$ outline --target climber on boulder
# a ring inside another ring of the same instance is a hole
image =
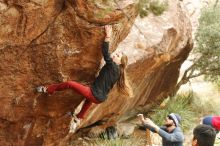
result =
[[[71,115],[73,116],[70,128],[70,132],[75,132],[78,127],[79,127],[81,119],[82,120],[83,119],[86,112],[92,104],[93,103],[99,104],[103,102],[107,99],[107,95],[116,83],[117,83],[117,88],[119,92],[120,93],[128,97],[132,94],[131,90],[126,78],[126,74],[125,69],[127,65],[128,60],[126,55],[122,53],[115,53],[109,54],[109,42],[112,31],[112,30],[111,26],[107,25],[109,26],[105,26],[105,34],[106,32],[105,40],[103,43],[102,48],[102,52],[105,62],[105,64],[101,69],[98,76],[97,76],[95,80],[91,85],[92,86],[86,86],[74,81],[69,81],[58,84],[53,84],[44,86],[40,86],[36,88],[38,93],[45,93],[52,94],[56,91],[60,91],[69,88],[84,96],[86,99],[80,111],[77,115],[74,113]]]

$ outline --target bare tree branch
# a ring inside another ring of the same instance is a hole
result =
[[[219,1],[220,0],[216,0],[214,5],[214,9],[215,9]]]

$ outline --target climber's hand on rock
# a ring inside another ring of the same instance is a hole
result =
[[[144,122],[145,118],[144,118],[143,114],[139,114],[137,115],[140,121],[144,124]]]
[[[106,32],[105,41],[109,41],[112,33],[112,26],[111,25],[107,25],[103,28],[105,28],[105,34]]]

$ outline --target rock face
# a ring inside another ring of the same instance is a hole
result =
[[[111,51],[122,51],[129,56],[129,65],[127,69],[128,74],[134,94],[133,98],[122,97],[115,89],[112,90],[107,101],[99,105],[94,105],[83,121],[81,127],[87,126],[99,120],[105,120],[109,123],[114,123],[136,113],[135,111],[143,109],[147,110],[153,105],[157,104],[168,95],[177,82],[180,66],[187,57],[192,47],[191,30],[190,21],[182,4],[178,1],[170,1],[168,9],[160,16],[156,16],[150,15],[143,19],[138,18],[135,4],[130,0],[124,0],[117,4],[112,1],[76,0],[72,1],[56,0],[31,0],[33,1],[21,0],[16,1],[9,0],[0,2],[0,88],[0,145],[38,146],[45,145],[65,145],[70,135],[68,132],[71,119],[65,116],[66,112],[74,110],[83,99],[83,97],[70,90],[58,92],[50,96],[46,95],[42,95],[35,92],[35,87],[42,84],[58,83],[69,80],[73,80],[86,83],[90,83],[94,81],[96,73],[98,72],[102,57],[101,50],[101,45],[105,34],[102,26],[108,24],[113,24],[113,36],[111,40]],[[123,12],[119,9],[123,6]]]

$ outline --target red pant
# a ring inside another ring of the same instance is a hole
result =
[[[78,93],[82,95],[86,98],[86,100],[82,107],[81,111],[76,115],[77,117],[83,119],[84,116],[86,112],[92,104],[92,103],[96,103],[97,104],[102,103],[96,99],[93,95],[90,87],[86,86],[83,85],[74,81],[69,81],[67,82],[66,82],[58,84],[54,84],[47,86],[47,91],[49,94],[53,94],[55,91],[59,91],[70,88],[72,89]]]

